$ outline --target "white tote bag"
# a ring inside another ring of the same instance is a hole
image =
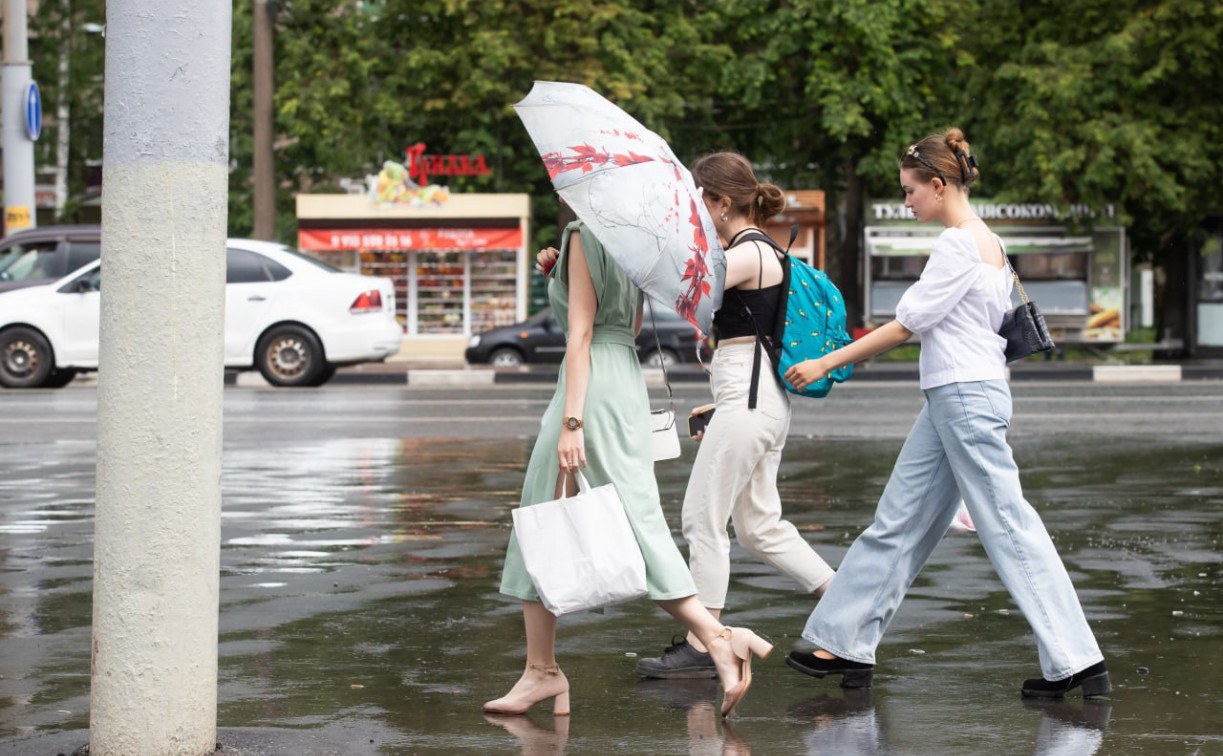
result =
[[[641,597],[647,593],[644,561],[624,509],[613,484],[591,488],[579,470],[577,474],[578,490],[577,495],[538,504],[513,510],[515,534],[528,572],[545,607],[556,616],[601,607]]]

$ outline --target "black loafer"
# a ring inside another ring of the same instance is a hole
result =
[[[790,652],[786,660],[787,665],[800,672],[821,679],[830,674],[843,676],[840,687],[850,689],[871,688],[873,673],[873,665],[838,658],[826,659],[817,656],[811,651],[801,652]]]
[[[1028,679],[1024,681],[1021,691],[1023,696],[1035,698],[1061,698],[1073,689],[1081,687],[1083,698],[1089,699],[1108,695],[1112,690],[1110,678],[1104,662],[1101,661],[1065,679],[1054,681],[1038,678]]]

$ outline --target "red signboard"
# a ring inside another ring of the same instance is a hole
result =
[[[426,186],[430,176],[482,176],[490,174],[483,155],[430,155],[423,153],[427,146],[423,143],[418,143],[404,150],[408,160],[409,176],[421,186]]]
[[[411,229],[300,229],[298,243],[301,250],[308,251],[385,250],[389,251],[412,250],[439,250],[456,251],[498,249],[519,249],[524,242],[521,228],[498,229],[480,228],[415,228]]]

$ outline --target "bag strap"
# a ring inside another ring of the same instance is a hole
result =
[[[1006,251],[1006,247],[1001,238],[994,234],[1003,255],[1004,261],[1011,274],[1016,287],[1019,291],[1022,303],[1026,305],[1030,302],[1030,298],[1026,293],[1018,275],[1011,263]]]
[[[767,348],[775,366],[779,356],[777,345],[772,342],[780,336],[772,333],[767,341],[762,335],[750,309],[739,295],[740,303],[752,324],[757,336],[754,352],[752,373],[749,387],[748,408],[755,409],[757,405],[762,350]],[[798,224],[791,225],[789,243],[784,250],[768,235],[757,231],[735,236],[735,246],[744,241],[757,241],[765,243],[772,247],[778,255],[783,270],[782,293],[788,284],[789,274],[788,258],[789,250],[798,235]],[[759,267],[758,286],[763,287],[763,255],[758,246]],[[784,322],[784,313],[780,313],[778,322]],[[774,370],[774,377],[780,383],[780,377]]]
[[[1009,259],[1007,261],[1007,266],[1011,273],[1015,284],[1019,292],[1023,304],[1026,305],[1030,303],[1030,299],[1025,290],[1017,273],[1011,265]]]
[[[650,318],[653,331],[659,356],[659,363],[663,373],[668,396],[668,403],[673,416],[675,416],[675,409],[672,390],[665,364],[665,357],[662,351],[655,319],[652,306],[652,301],[649,295],[645,295],[646,303],[649,310]]]

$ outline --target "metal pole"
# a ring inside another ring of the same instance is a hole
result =
[[[253,167],[253,234],[256,239],[274,240],[276,236],[276,195],[274,161],[274,76],[272,4],[267,0],[255,0],[253,4],[253,118],[254,122]]]
[[[0,78],[0,96],[2,100],[2,126],[5,232],[36,226],[36,216],[33,143],[25,129],[27,88],[31,81],[31,64],[28,58],[27,0],[3,0],[3,60]]]
[[[90,726],[91,756],[198,756],[214,753],[216,730],[224,295],[227,213],[231,3],[191,0],[110,0],[106,5],[103,210],[101,328],[97,423],[97,494],[93,597],[93,652]]]

